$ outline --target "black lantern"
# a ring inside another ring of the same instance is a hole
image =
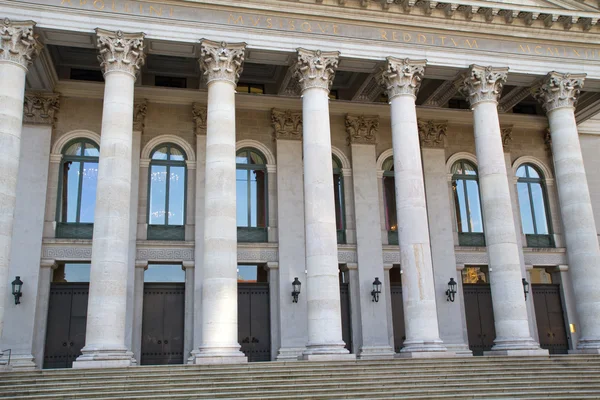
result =
[[[522,278],[522,283],[524,292],[525,300],[527,300],[527,296],[529,292],[529,282],[524,278]]]
[[[447,297],[447,301],[454,302],[455,300],[455,296],[457,292],[457,282],[451,277],[449,282],[448,283],[448,288],[446,292]]]
[[[297,303],[298,302],[298,298],[301,290],[301,283],[296,276],[292,284],[293,286],[292,296],[293,298],[293,303]]]
[[[374,302],[378,302],[379,300],[379,296],[381,293],[381,288],[382,284],[379,280],[378,277],[376,277],[373,283],[373,289],[371,293],[372,297],[373,297],[372,301]]]
[[[16,278],[12,283],[12,293],[15,299],[15,305],[20,304],[20,299],[22,296],[22,291],[21,293],[23,282],[21,281],[19,276],[16,276]]]

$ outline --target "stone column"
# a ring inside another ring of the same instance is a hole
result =
[[[194,290],[195,280],[194,275],[195,265],[194,261],[183,261],[182,268],[185,273],[185,287],[184,320],[184,360],[186,360],[190,357],[191,352],[194,348],[193,340],[194,330],[193,323],[194,325]]]
[[[386,89],[391,106],[392,137],[394,154],[394,170],[398,224],[398,232],[402,273],[402,286],[405,318],[406,338],[401,354],[407,357],[428,357],[446,351],[439,334],[427,213],[415,101],[424,73],[426,60],[404,60],[388,57],[386,65],[378,76],[379,83]]]
[[[37,369],[42,369],[43,365],[47,327],[47,320],[49,304],[50,290],[53,272],[57,266],[54,259],[41,259],[40,264],[40,269],[38,281],[36,309],[33,338],[33,356],[35,365]]]
[[[344,347],[342,337],[336,226],[333,183],[328,93],[338,64],[339,52],[326,52],[298,49],[298,57],[294,72],[302,91],[303,117],[304,192],[305,214],[306,264],[307,273],[305,294],[307,299],[308,315],[308,343],[304,355],[304,359],[333,359],[354,358]]]
[[[144,288],[144,274],[148,267],[148,260],[136,260],[134,268],[134,283],[133,308],[134,314],[133,318],[132,339],[132,346],[131,350],[134,355],[134,359],[141,365],[142,331],[143,325]]]
[[[356,219],[356,235],[358,266],[358,292],[361,327],[361,336],[358,342],[358,359],[381,359],[394,357],[394,350],[389,344],[386,308],[389,286],[382,287],[381,294],[378,302],[373,301],[371,294],[373,281],[376,277],[384,283],[386,273],[383,267],[383,255],[381,239],[380,208],[376,162],[376,136],[379,125],[379,120],[378,116],[347,115],[345,123],[352,154],[353,185],[354,204]]]
[[[585,78],[584,74],[566,74],[550,72],[536,95],[547,113],[552,141],[552,147],[557,186],[572,284],[580,326],[577,350],[587,353],[600,354],[600,349],[600,264],[600,250],[590,195],[584,167],[582,155],[574,113],[576,102]]]
[[[469,101],[473,111],[476,152],[478,162],[481,202],[483,211],[486,243],[489,262],[490,277],[496,334],[495,343],[490,355],[510,355],[547,354],[547,350],[541,350],[537,342],[532,339],[529,327],[526,304],[523,293],[521,264],[518,244],[514,221],[497,108],[497,102],[507,76],[508,68],[495,68],[472,65],[461,89]]]
[[[39,53],[41,46],[33,34],[33,28],[36,24],[32,21],[12,21],[5,19],[0,26],[0,160],[0,169],[3,177],[0,183],[0,246],[0,338],[2,334],[5,308],[10,304],[12,296],[9,290],[9,267],[16,200],[23,112],[26,73],[34,58]],[[5,364],[0,360],[0,365]],[[0,348],[0,357],[2,352]]]
[[[15,305],[13,301],[8,303],[4,315],[4,328],[0,342],[0,349],[12,349],[11,362],[12,369],[34,369],[33,342],[39,281],[45,206],[48,178],[49,157],[52,128],[58,108],[58,94],[28,92],[25,96],[23,127],[17,183],[17,200],[14,213],[14,224],[9,272],[9,282],[17,275],[25,283],[20,305]]]
[[[114,32],[96,29],[97,47],[105,81],[105,85],[98,176],[96,206],[95,210],[86,334],[86,341],[81,355],[73,364],[73,368],[92,368],[130,366],[134,362],[132,353],[128,348],[131,344],[125,343],[129,269],[134,268],[129,259],[131,214],[134,89],[136,77],[144,61],[143,33],[128,34],[120,31]]]
[[[201,44],[200,66],[207,78],[208,92],[205,178],[203,264],[198,270],[201,275],[202,317],[202,342],[195,360],[196,364],[223,363],[241,363],[247,361],[238,344],[237,297],[237,233],[236,210],[236,173],[235,88],[242,69],[246,44],[242,43],[229,44],[204,40]]]

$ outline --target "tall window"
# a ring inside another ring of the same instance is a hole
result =
[[[459,245],[464,246],[484,246],[485,242],[479,193],[477,169],[473,164],[465,160],[460,160],[453,165],[451,171],[453,175],[452,182],[459,237]]]
[[[148,217],[148,240],[185,240],[185,235],[184,227],[185,221],[186,189],[186,156],[181,148],[173,144],[161,144],[151,152],[151,158],[149,176]]]
[[[516,173],[518,178],[517,185],[523,233],[526,235],[528,247],[555,247],[551,233],[548,215],[547,198],[542,174],[537,168],[530,164],[523,164],[518,168]]]
[[[393,157],[389,157],[384,161],[383,166],[384,171],[383,176],[384,207],[385,211],[386,228],[388,232],[388,244],[396,245],[398,244],[397,219],[396,199],[395,192],[395,187],[394,166]]]
[[[57,215],[57,227],[56,236],[60,238],[92,238],[94,215],[96,200],[96,192],[98,168],[99,148],[97,144],[87,139],[78,139],[66,145],[63,151],[63,155],[59,185],[59,197]]]
[[[237,233],[239,242],[267,242],[267,174],[265,158],[261,153],[254,149],[245,148],[237,151],[236,162],[236,184],[237,206]]]
[[[334,195],[336,219],[337,237],[337,241],[340,245],[346,243],[345,230],[344,207],[344,192],[342,170],[342,165],[340,161],[336,156],[332,156],[333,173]]]

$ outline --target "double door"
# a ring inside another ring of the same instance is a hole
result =
[[[352,354],[352,345],[351,322],[350,297],[349,296],[349,284],[340,282],[340,298],[341,308],[342,330],[342,339],[345,344],[345,348]]]
[[[141,365],[183,364],[184,336],[185,290],[185,283],[144,283],[144,297],[142,321],[142,344]]]
[[[560,295],[560,285],[556,284],[532,284],[532,290],[538,330],[540,346],[545,349],[549,350],[550,354],[568,354],[568,343]]]
[[[89,283],[52,283],[50,293],[43,368],[70,368],[77,357],[81,355],[81,350],[85,344],[85,340],[89,287]]]
[[[474,355],[483,355],[484,351],[490,351],[494,343],[495,335],[494,316],[493,311],[491,289],[489,284],[463,284],[464,300],[469,346]]]
[[[247,357],[249,362],[262,361],[271,361],[270,317],[269,288],[269,283],[238,283],[238,339],[241,346],[241,350]]]
[[[402,291],[402,287],[401,283],[392,283],[390,287],[391,297],[392,315],[394,338],[394,352],[399,353],[406,338],[405,333],[405,325],[403,304]]]

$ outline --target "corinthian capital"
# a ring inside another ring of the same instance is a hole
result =
[[[586,74],[564,74],[556,72],[550,72],[546,77],[534,96],[542,105],[546,112],[559,108],[566,107],[575,107],[580,92],[583,87]]]
[[[34,92],[26,92],[24,99],[24,108],[23,123],[30,124],[34,124],[53,125],[55,121],[55,115],[59,108],[59,95],[54,93]]]
[[[379,125],[379,116],[373,116],[353,115],[347,114],[345,122],[346,127],[346,131],[348,135],[348,143],[353,144],[376,144],[376,135]]]
[[[289,110],[284,110],[272,109],[271,118],[275,139],[300,140],[302,139],[302,132],[303,128],[302,121],[302,113]]]
[[[0,62],[12,62],[17,64],[26,69],[33,63],[34,59],[39,53],[42,47],[33,32],[35,22],[31,21],[11,21],[6,17],[0,26]]]
[[[116,32],[96,29],[97,45],[99,52],[98,59],[104,74],[115,71],[120,71],[128,73],[136,77],[145,61],[144,46],[145,33],[124,33],[120,30]]]
[[[438,148],[444,148],[444,137],[446,137],[447,127],[447,121],[422,120],[418,120],[418,131],[419,135],[420,143],[422,147]]]
[[[298,48],[297,53],[298,58],[294,67],[294,75],[298,80],[302,91],[312,88],[321,88],[329,91],[338,65],[339,52],[323,52],[319,50],[314,51]]]
[[[507,78],[509,67],[499,68],[494,68],[490,66],[485,67],[472,64],[460,90],[463,95],[467,98],[472,106],[480,102],[487,101],[497,102],[499,98]]]
[[[201,43],[201,53],[199,61],[200,67],[207,79],[207,83],[214,81],[221,80],[228,81],[236,85],[243,68],[243,64],[245,57],[245,53],[246,43],[237,43],[229,44],[225,42],[219,42],[204,40]]]
[[[411,95],[416,97],[422,81],[427,60],[421,60],[399,59],[392,57],[387,57],[385,65],[377,76],[378,83],[385,88],[389,100],[400,95]]]

